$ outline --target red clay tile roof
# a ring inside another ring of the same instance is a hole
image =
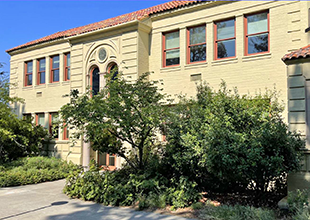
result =
[[[309,45],[299,49],[299,50],[294,51],[283,56],[282,59],[283,61],[288,60],[300,58],[305,58],[310,56],[310,43]]]
[[[62,38],[69,37],[105,28],[114,26],[132,21],[137,20],[141,20],[151,15],[169,10],[175,9],[189,5],[191,5],[204,1],[173,1],[154,6],[144,9],[122,15],[112,18],[98,22],[83,26],[59,32],[53,34],[18,46],[5,51],[9,53],[9,52],[37,44],[54,40]]]

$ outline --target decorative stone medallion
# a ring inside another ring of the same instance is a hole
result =
[[[99,62],[104,62],[107,58],[107,52],[105,48],[104,47],[100,47],[102,48],[99,48],[98,53],[98,58]]]

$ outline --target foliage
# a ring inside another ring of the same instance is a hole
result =
[[[68,163],[60,159],[44,157],[28,157],[22,158],[8,163],[3,164],[0,168],[0,187],[14,186],[21,185],[31,184],[60,179],[67,177],[70,171],[81,172],[79,166],[73,164],[72,162]]]
[[[248,206],[239,206],[241,205],[232,206],[222,205],[217,207],[210,204],[207,204],[200,212],[199,217],[200,219],[209,220],[254,220],[252,219],[259,220],[272,220],[276,219],[276,215],[274,211],[260,208],[256,208]]]
[[[0,164],[7,161],[16,159],[19,157],[30,155],[36,155],[40,153],[44,139],[47,135],[47,133],[42,127],[36,126],[29,121],[20,119],[13,113],[10,107],[10,103],[20,103],[23,101],[19,98],[15,97],[9,97],[9,87],[15,85],[10,85],[7,80],[0,78]]]
[[[165,97],[159,91],[156,85],[157,82],[147,81],[149,73],[144,74],[138,78],[135,82],[127,82],[119,73],[116,77],[111,73],[106,80],[107,82],[104,88],[96,95],[91,96],[91,91],[81,95],[75,90],[71,92],[71,102],[61,108],[61,115],[70,126],[75,128],[79,131],[74,135],[78,137],[85,134],[85,138],[92,141],[92,148],[103,153],[116,154],[125,159],[130,166],[136,170],[143,170],[152,156],[152,148],[157,147],[156,142],[156,131],[164,119],[164,111],[161,101]]]
[[[173,205],[175,207],[181,207],[188,206],[193,202],[197,201],[200,197],[195,184],[183,178],[180,183],[175,184],[162,176],[150,177],[145,174],[128,174],[132,171],[126,169],[112,172],[97,172],[99,171],[86,172],[80,175],[79,173],[73,173],[68,176],[64,192],[71,197],[80,198],[84,200],[90,200],[102,203],[105,205],[124,206],[128,206],[137,203],[139,204],[139,209],[152,208],[157,207],[162,208],[169,204]]]
[[[183,99],[180,104],[174,110],[167,125],[167,137],[168,143],[166,157],[167,166],[172,166],[177,174],[187,176],[205,187],[210,189],[215,178],[218,184],[222,183],[220,190],[236,188],[243,189],[249,188],[262,192],[278,189],[280,184],[285,185],[286,173],[298,170],[300,166],[299,148],[304,147],[304,142],[298,134],[289,131],[281,115],[283,108],[278,104],[276,93],[268,91],[264,94],[259,94],[253,97],[246,95],[241,96],[236,89],[232,91],[227,89],[226,85],[223,81],[218,91],[214,91],[205,83],[197,86],[197,98],[189,100]]]
[[[304,209],[306,209],[309,207],[309,203],[308,199],[310,194],[310,191],[305,189],[303,190],[297,189],[296,191],[290,192],[288,194],[287,200],[289,207],[290,211],[293,212],[299,211],[299,212]]]

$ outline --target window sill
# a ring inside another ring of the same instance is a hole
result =
[[[62,85],[70,85],[70,81],[68,80],[69,81],[64,81],[63,80]]]
[[[229,58],[217,60],[215,60],[211,62],[212,66],[219,65],[224,65],[233,63],[237,63],[238,62],[238,58],[236,57],[232,58]]]
[[[160,72],[164,72],[177,71],[181,70],[181,66],[175,66],[171,67],[165,67],[160,69]]]
[[[49,142],[52,144],[68,144],[69,142],[69,140],[54,140],[56,139],[52,140]]]
[[[21,89],[24,90],[32,90],[33,88],[33,86],[25,86]]]
[[[55,82],[48,84],[48,87],[55,87],[60,85],[60,82]]]
[[[208,65],[208,63],[206,62],[199,62],[201,63],[196,63],[186,64],[184,68],[186,69],[190,69],[200,67],[207,67]]]
[[[36,90],[38,88],[46,88],[46,84],[39,84],[41,85],[37,85],[35,86]]]
[[[270,53],[272,52],[267,52],[269,53],[263,53],[259,54],[249,55],[242,57],[242,61],[244,62],[249,61],[263,59],[270,59],[272,54]]]

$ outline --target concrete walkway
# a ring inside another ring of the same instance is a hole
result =
[[[86,202],[75,199],[70,199],[61,192],[66,181],[62,180],[57,181],[31,185],[14,187],[0,188],[0,220],[12,219],[51,220],[60,219],[85,220],[89,219],[94,220],[98,219],[111,220],[149,220],[186,220],[186,218],[175,216],[162,215],[149,212],[143,212],[135,211],[129,208],[123,208],[109,207],[91,202]]]

